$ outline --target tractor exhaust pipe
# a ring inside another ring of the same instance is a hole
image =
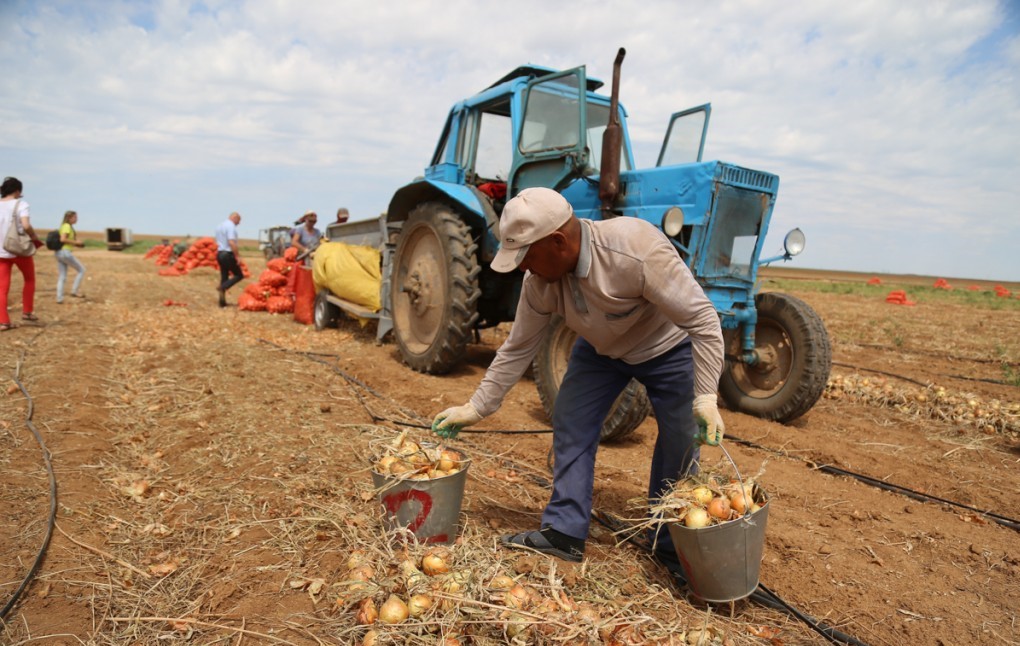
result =
[[[617,215],[612,210],[619,192],[620,159],[622,144],[622,129],[619,118],[618,107],[619,85],[621,66],[626,53],[625,49],[621,47],[618,51],[614,64],[609,118],[608,123],[603,135],[600,171],[599,194],[603,220]]]

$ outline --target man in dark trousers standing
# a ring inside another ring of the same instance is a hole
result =
[[[562,315],[567,326],[579,334],[556,400],[553,416],[554,477],[551,498],[544,511],[539,529],[501,537],[504,546],[530,549],[570,561],[582,561],[593,502],[595,463],[601,428],[613,402],[632,378],[644,385],[655,413],[658,433],[650,463],[648,500],[658,500],[673,483],[689,473],[703,443],[718,444],[725,428],[715,398],[725,357],[719,314],[669,240],[658,228],[638,218],[622,217],[599,221],[576,218],[569,203],[557,192],[544,188],[527,188],[507,203],[500,219],[501,247],[490,265],[494,271],[509,272],[519,268],[525,272],[515,319],[510,333],[468,403],[438,413],[431,428],[445,438],[495,412],[535,357],[552,315]],[[674,571],[680,567],[667,530],[650,531],[658,560]]]
[[[217,289],[219,296],[219,307],[226,307],[226,291],[231,287],[243,279],[243,274],[240,264],[240,253],[238,245],[238,236],[237,227],[242,219],[239,213],[233,212],[225,221],[218,226],[215,232],[215,237],[217,244],[217,260],[221,275],[221,281]]]

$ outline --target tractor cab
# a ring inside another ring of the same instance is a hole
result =
[[[625,51],[617,54],[610,96],[597,93],[604,83],[587,77],[585,66],[559,71],[532,65],[519,67],[478,93],[452,106],[425,175],[395,191],[384,219],[393,241],[389,305],[395,339],[405,362],[418,371],[443,374],[460,362],[478,329],[514,320],[522,276],[519,271],[501,275],[488,266],[500,245],[499,219],[506,201],[525,188],[538,186],[556,189],[569,201],[577,217],[595,220],[620,217],[639,217],[660,229],[672,243],[718,310],[726,342],[727,366],[719,390],[729,407],[780,421],[793,420],[811,408],[823,392],[832,356],[820,318],[804,303],[789,296],[756,293],[758,266],[795,255],[803,248],[803,234],[797,229],[788,234],[782,255],[762,259],[762,250],[779,186],[777,175],[721,161],[704,160],[711,105],[701,105],[671,115],[655,166],[636,167],[623,108],[618,102],[620,67]],[[550,410],[573,338],[559,323],[535,360],[536,381],[546,408]],[[603,431],[603,438],[625,435],[638,425],[650,409],[642,390],[628,388]]]

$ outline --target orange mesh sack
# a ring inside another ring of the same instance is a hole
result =
[[[294,308],[294,320],[307,325],[313,323],[313,318],[316,292],[311,271],[301,266],[296,266],[294,271],[295,275],[294,288],[295,295]]]
[[[294,308],[293,300],[289,297],[285,296],[271,296],[266,302],[266,310],[270,313],[276,314],[289,313],[293,312]]]
[[[267,309],[267,305],[265,301],[253,296],[246,291],[238,297],[238,309],[244,311],[264,311]]]
[[[265,302],[268,296],[269,288],[259,283],[250,283],[244,288],[244,293],[262,302]]]
[[[260,274],[259,283],[271,287],[283,286],[287,284],[287,279],[284,275],[270,269],[266,269]]]
[[[282,274],[287,274],[291,268],[291,264],[282,258],[275,258],[267,261],[267,268]]]

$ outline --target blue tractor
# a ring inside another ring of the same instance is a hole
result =
[[[656,165],[650,168],[636,169],[623,109],[618,100],[622,48],[616,58],[611,96],[595,93],[604,83],[586,76],[584,67],[560,71],[534,66],[519,67],[475,96],[453,105],[425,175],[396,191],[383,218],[390,245],[384,261],[383,314],[405,362],[415,370],[435,374],[447,372],[461,361],[477,330],[513,320],[523,274],[499,274],[488,267],[500,244],[500,215],[505,201],[526,187],[541,186],[561,191],[581,218],[636,217],[663,229],[717,308],[725,334],[727,363],[719,388],[726,407],[783,423],[807,413],[820,397],[827,383],[831,362],[830,342],[821,318],[803,301],[785,294],[756,292],[758,265],[794,256],[803,249],[804,235],[796,228],[786,236],[782,255],[760,259],[780,180],[776,175],[702,157],[711,108],[705,105],[673,114]],[[550,415],[575,335],[560,322],[552,325],[532,368],[543,404]],[[618,399],[603,430],[602,439],[619,438],[635,429],[652,410],[642,387],[634,381]]]

